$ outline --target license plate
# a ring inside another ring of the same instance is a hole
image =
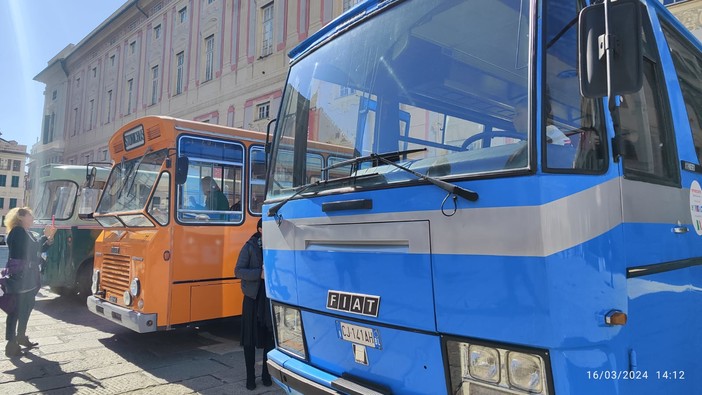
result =
[[[382,349],[379,331],[376,329],[355,325],[339,321],[336,320],[337,334],[340,339],[354,343],[371,347],[378,349]]]

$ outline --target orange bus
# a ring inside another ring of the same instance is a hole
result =
[[[265,133],[256,132],[166,117],[149,116],[128,123],[110,139],[109,148],[114,164],[93,217],[104,229],[96,241],[91,295],[87,299],[88,308],[94,313],[137,332],[150,332],[208,320],[240,315],[243,295],[240,290],[240,282],[233,273],[239,250],[253,233],[260,215],[264,193],[265,167]]]

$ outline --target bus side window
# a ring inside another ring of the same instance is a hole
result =
[[[253,214],[260,215],[265,194],[266,159],[263,147],[254,146],[250,149],[249,174],[249,189],[248,193],[249,203],[249,211]]]
[[[599,99],[584,98],[580,94],[579,80],[572,70],[578,69],[577,62],[578,57],[577,48],[577,26],[568,26],[569,18],[560,18],[566,13],[576,19],[581,8],[580,1],[571,0],[564,2],[548,2],[547,14],[559,17],[551,17],[546,25],[547,54],[546,59],[546,88],[542,94],[545,122],[545,129],[541,136],[549,136],[554,130],[560,131],[568,138],[566,144],[547,144],[545,153],[546,167],[552,170],[579,172],[603,172],[606,165],[606,143],[603,112]]]
[[[675,68],[685,104],[688,120],[690,125],[695,153],[699,163],[702,165],[702,83],[699,77],[702,73],[702,58],[696,55],[698,51],[691,49],[687,43],[665,21],[661,21],[663,31],[669,46]]]
[[[179,140],[179,155],[189,157],[189,166],[188,177],[185,183],[178,186],[178,198],[177,217],[179,221],[186,223],[216,223],[239,224],[243,223],[242,200],[242,184],[244,147],[240,143],[216,140],[200,137],[182,136]]]
[[[663,75],[648,17],[643,17],[644,34],[643,41],[644,58],[643,62],[644,80],[642,89],[638,92],[622,96],[620,108],[621,142],[625,178],[635,179],[664,184],[677,184],[679,175],[677,171],[673,129],[669,122],[671,118],[666,87],[663,81]]]

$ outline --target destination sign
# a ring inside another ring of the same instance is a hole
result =
[[[141,146],[145,145],[145,137],[143,125],[140,125],[124,133],[123,137],[125,149],[128,151]]]

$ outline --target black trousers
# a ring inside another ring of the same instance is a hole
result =
[[[255,381],[255,346],[251,345],[249,346],[243,346],[244,350],[246,373],[247,381]],[[274,349],[274,341],[272,335],[270,339],[266,339],[264,346],[262,350],[262,358],[263,362],[262,373],[261,375],[262,379],[270,379],[270,375],[268,371],[267,364],[267,353]]]
[[[14,340],[18,337],[22,337],[26,336],[28,321],[35,304],[35,298],[36,292],[32,291],[17,294],[15,311],[7,315],[6,324],[6,330],[5,339],[8,341]]]

